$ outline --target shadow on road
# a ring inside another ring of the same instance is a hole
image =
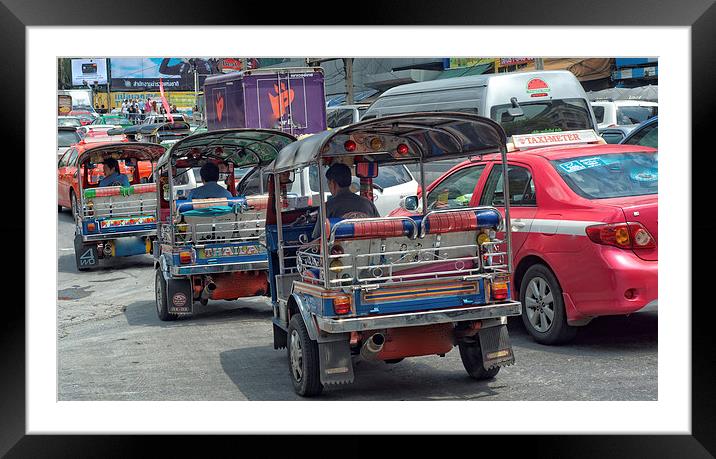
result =
[[[594,353],[612,352],[619,353],[634,351],[656,350],[658,345],[658,312],[654,311],[636,312],[629,316],[611,316],[597,317],[584,327],[580,327],[574,340],[569,343],[559,346],[548,346],[537,343],[527,332],[520,318],[510,318],[508,324],[510,335],[513,340],[526,348],[559,354]]]
[[[353,384],[334,385],[326,386],[318,399],[322,401],[341,400],[369,400],[373,401],[410,400],[475,400],[499,395],[507,386],[500,382],[500,377],[490,381],[476,381],[470,378],[465,371],[455,370],[453,364],[448,371],[420,362],[424,359],[440,359],[437,355],[403,360],[397,364],[387,364],[383,362],[356,361],[354,365],[355,379]],[[275,350],[270,345],[230,350],[220,353],[220,361],[223,369],[242,394],[249,400],[269,401],[302,400],[294,391],[289,375],[287,353],[286,349]]]
[[[158,317],[154,301],[143,301],[130,304],[123,311],[129,326],[149,326],[167,328],[175,327],[215,325],[220,323],[254,321],[258,320],[270,322],[272,315],[272,311],[269,305],[262,304],[257,301],[234,301],[230,302],[224,301],[210,301],[207,306],[195,305],[195,315],[188,317],[181,317],[173,321],[161,321]]]
[[[153,268],[153,258],[149,255],[137,255],[128,257],[120,257],[100,260],[98,266],[87,271],[82,272],[81,274],[92,272],[97,272],[126,269],[131,268]],[[74,252],[69,252],[58,257],[58,272],[76,274],[80,274],[80,271],[77,270]]]

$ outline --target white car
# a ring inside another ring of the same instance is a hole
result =
[[[635,100],[616,100],[614,101],[595,101],[591,102],[592,109],[598,124],[598,129],[617,126],[636,125],[658,114],[658,103]]]
[[[380,167],[378,176],[373,179],[374,195],[374,203],[381,216],[387,216],[393,209],[397,208],[404,197],[417,194],[418,184],[409,170],[403,165],[385,165]],[[296,176],[288,192],[300,196],[306,196],[316,204],[319,190],[318,170],[315,165],[304,169]],[[354,176],[351,188],[356,194],[360,188],[360,180]],[[323,183],[324,190],[328,190],[328,186],[324,176]],[[330,196],[330,192],[326,191],[324,196]]]

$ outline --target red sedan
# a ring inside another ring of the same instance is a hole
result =
[[[73,116],[79,118],[82,126],[86,125],[91,124],[95,117],[94,117],[90,111],[86,110],[73,110],[68,113],[68,116]]]
[[[567,342],[575,336],[577,326],[585,325],[596,316],[629,314],[657,303],[658,253],[658,199],[657,195],[658,153],[654,148],[632,145],[613,145],[590,143],[535,148],[508,153],[510,208],[513,255],[513,296],[523,303],[523,321],[528,331],[539,343],[552,344]],[[503,181],[499,158],[494,156],[477,161],[466,161],[454,167],[426,188],[428,209],[486,205],[497,207],[504,213]],[[411,212],[397,208],[391,215],[405,215]]]
[[[90,136],[71,146],[58,162],[58,211],[65,207],[75,210],[77,193],[79,192],[79,186],[77,180],[77,159],[79,154],[99,143],[116,142],[129,142],[126,136]],[[135,167],[126,165],[123,161],[119,161],[120,172],[128,177],[130,184],[150,182],[152,174],[152,165],[150,161],[139,161],[135,178]],[[103,167],[99,163],[88,172],[88,185],[96,185],[104,176]]]

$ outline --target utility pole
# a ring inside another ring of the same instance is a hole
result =
[[[544,70],[544,65],[543,58],[535,58],[535,69],[538,70]]]
[[[198,101],[199,101],[198,91],[199,83],[199,78],[197,68],[196,60],[193,61],[194,79],[194,86],[195,100],[195,104],[194,109],[198,109],[199,105]],[[197,121],[197,114],[193,109],[192,112],[192,118]]]
[[[346,98],[346,103],[351,106],[354,102],[353,74],[353,58],[343,58],[344,64],[345,73],[346,91],[347,95]]]

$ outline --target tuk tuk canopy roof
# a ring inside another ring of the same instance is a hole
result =
[[[360,159],[377,163],[424,162],[488,154],[499,152],[506,144],[506,133],[497,123],[487,118],[464,113],[452,112],[423,112],[382,117],[311,135],[289,145],[280,151],[273,164],[266,169],[271,173],[279,173],[307,166],[323,158],[329,162],[337,158]]]
[[[170,159],[191,158],[213,158],[225,162],[230,162],[239,167],[248,166],[264,166],[269,164],[273,161],[280,150],[296,140],[294,136],[280,131],[264,129],[225,129],[188,136],[175,143],[159,161],[158,167],[165,165]]]
[[[166,147],[153,143],[129,142],[122,142],[120,143],[98,143],[84,150],[78,157],[78,164],[84,164],[85,162],[100,163],[109,158],[119,159],[132,158],[142,161],[148,160],[153,162],[158,160],[166,151]]]

